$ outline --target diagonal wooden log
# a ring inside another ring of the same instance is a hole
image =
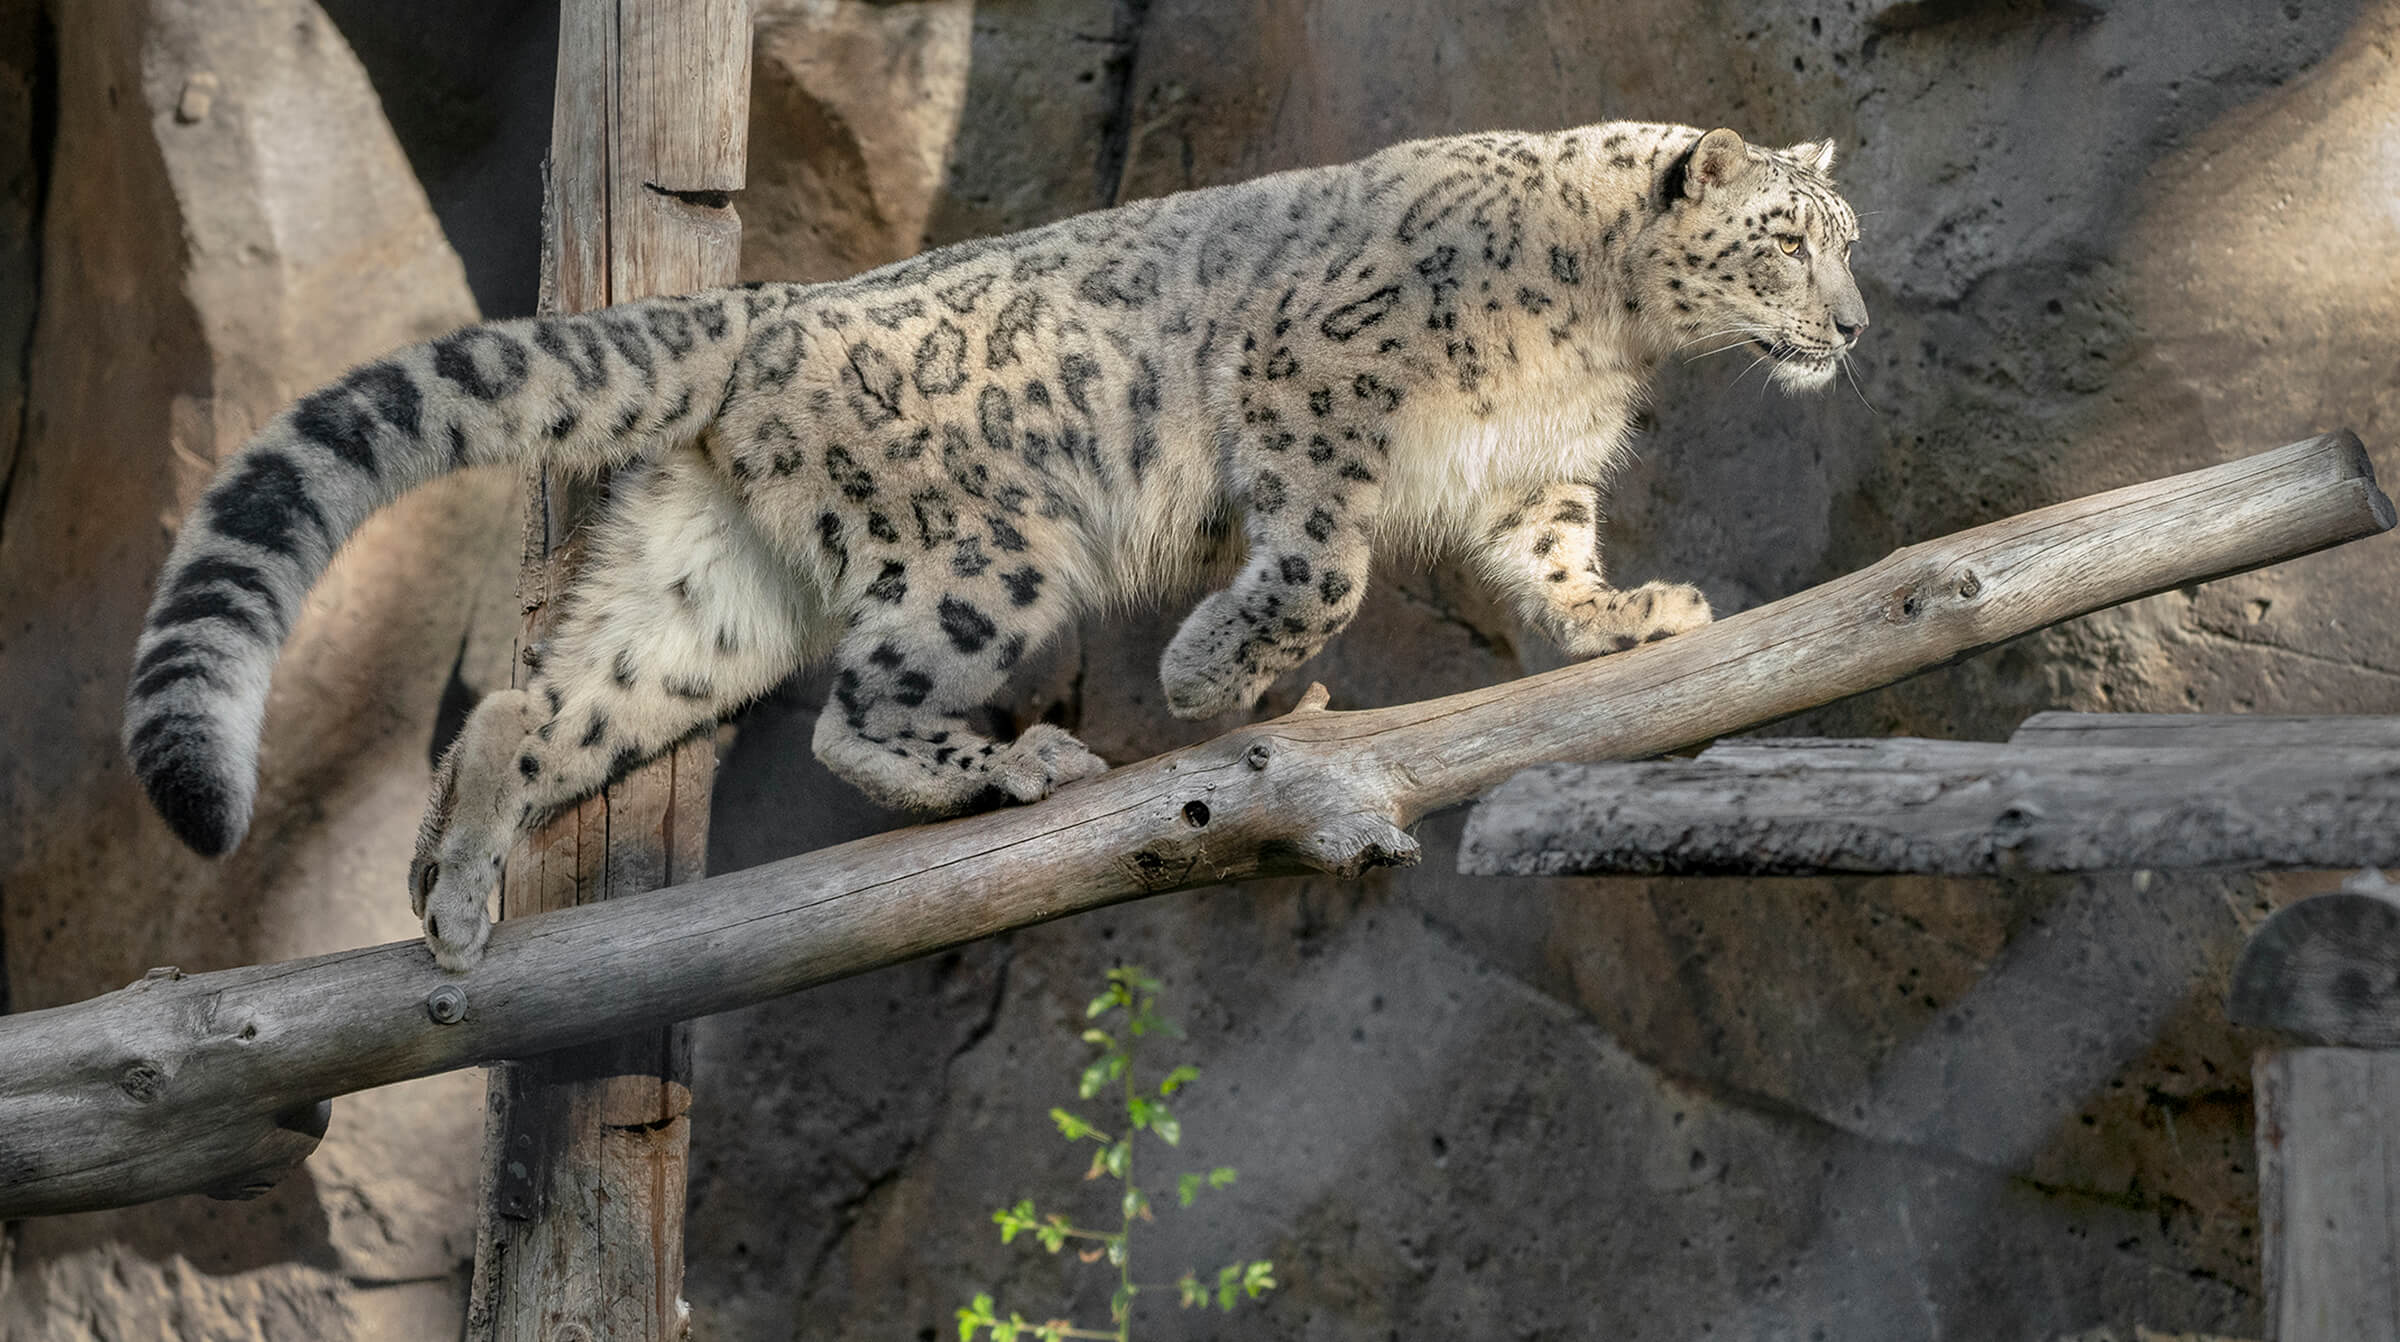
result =
[[[1750,727],[1888,683],[2052,623],[2170,588],[2257,567],[2390,529],[2395,516],[2356,437],[2341,432],[2178,476],[2093,495],[1906,548],[1867,569],[1660,644],[1465,694],[1360,712],[1328,712],[1317,689],[1290,715],[1115,771],[1039,804],[886,834],[658,893],[502,923],[476,971],[448,976],[413,942],[151,982],[82,1003],[0,1019],[0,1218],[100,1208],[213,1187],[291,1149],[293,1119],[324,1097],[493,1059],[535,1054],[672,1020],[734,1008],[1020,926],[1139,897],[1240,879],[1313,870],[1345,874],[1416,860],[1407,825],[1544,761],[1639,758]]]

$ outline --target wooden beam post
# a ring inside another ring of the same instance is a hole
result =
[[[681,1293],[689,1096],[689,1026],[676,1024],[503,1065],[493,1074],[468,1335],[479,1342],[665,1341],[689,1334]],[[750,51],[746,0],[568,0],[562,10],[545,225],[544,311],[576,313],[638,298],[729,285],[737,276],[739,226],[727,194],[743,185]],[[704,860],[714,742],[700,736],[560,817],[514,853],[501,890],[504,919],[642,893],[700,877]],[[556,613],[551,599],[577,560],[576,529],[606,484],[539,477],[529,483],[522,591],[525,647],[538,643]]]
[[[2400,1136],[2400,1052],[2345,1048],[2262,1049],[2253,1064],[2265,1310],[2269,1342],[2400,1342]]]

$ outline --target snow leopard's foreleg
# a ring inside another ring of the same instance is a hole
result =
[[[1244,361],[1240,424],[1229,464],[1228,494],[1240,511],[1250,553],[1233,584],[1208,596],[1187,617],[1162,657],[1161,676],[1171,713],[1199,719],[1250,706],[1278,675],[1308,660],[1348,624],[1363,602],[1389,450],[1386,424],[1394,398],[1369,377],[1315,382],[1300,361],[1279,350],[1255,352]]]
[[[1586,657],[1619,651],[1706,625],[1713,616],[1706,598],[1690,584],[1651,582],[1629,589],[1612,588],[1606,580],[1598,546],[1597,490],[1587,484],[1555,483],[1498,502],[1486,508],[1479,559],[1483,567],[1524,618],[1571,656]]]

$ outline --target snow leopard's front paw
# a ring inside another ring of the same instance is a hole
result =
[[[1278,666],[1261,666],[1256,650],[1260,642],[1231,592],[1217,592],[1206,599],[1188,616],[1162,657],[1160,675],[1170,712],[1183,719],[1201,719],[1250,708],[1282,669]]]
[[[1561,613],[1566,624],[1565,650],[1574,656],[1587,657],[1620,651],[1702,627],[1714,618],[1707,599],[1697,588],[1689,584],[1650,582],[1629,590],[1597,589]]]
[[[1108,764],[1062,727],[1039,722],[1025,731],[992,762],[989,775],[992,785],[1019,803],[1040,801],[1062,786],[1107,772]]]

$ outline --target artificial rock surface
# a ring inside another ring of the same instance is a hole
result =
[[[1190,1167],[1235,1163],[1241,1182],[1137,1252],[1162,1275],[1241,1253],[1275,1258],[1285,1289],[1230,1323],[1159,1309],[1144,1336],[2160,1341],[2260,1335],[2247,1051],[2217,1003],[2243,932],[2309,880],[2132,875],[2074,880],[1472,881],[1450,872],[1456,815],[1427,821],[1425,865],[1356,882],[1270,882],[1120,907],[700,1023],[686,1284],[699,1337],[952,1336],[951,1309],[985,1286],[1032,1316],[1104,1305],[1097,1270],[996,1243],[990,1207],[1086,1193],[1045,1112],[1070,1094],[1080,1005],[1119,958],[1161,971],[1204,1078],[1183,1106]],[[1722,610],[1753,605],[1877,559],[1900,543],[2347,424],[2394,477],[2396,281],[2358,260],[2392,251],[2400,2],[2130,4],[1383,0],[760,0],[744,274],[817,279],[1117,200],[1357,155],[1406,136],[1635,116],[1732,125],[1768,143],[1832,134],[1866,231],[1854,259],[1873,316],[1851,386],[1794,401],[1726,359],[1671,367],[1607,528],[1613,573],[1697,580]],[[236,431],[338,364],[462,314],[464,293],[337,43],[292,50],[288,24],[199,30],[197,4],[60,6],[59,136],[27,434],[0,527],[0,677],[10,725],[0,883],[16,1007],[117,985],[151,963],[217,964],[398,935],[396,890],[431,720],[471,605],[328,588],[322,645],[285,668],[285,841],[219,870],[179,862],[112,762],[117,680],[169,517]],[[27,1228],[0,1321],[33,1337],[107,1335],[77,1320],[158,1318],[100,1289],[114,1261],[156,1301],[204,1289],[261,1319],[337,1307],[351,1337],[419,1338],[440,1304],[422,1285],[456,1264],[475,1107],[464,1087],[421,1113],[462,1145],[352,1122],[380,1099],[350,1098],[307,1176],[255,1205],[192,1204]],[[2400,633],[2389,541],[2368,543],[2087,618],[1788,726],[1816,733],[2000,736],[2036,708],[2395,712]],[[1551,663],[1470,579],[1439,566],[1387,570],[1353,630],[1263,706],[1279,710],[1313,677],[1351,706],[1439,695]],[[747,715],[720,771],[712,864],[742,866],[889,824],[814,766],[805,745],[822,689],[803,678]],[[1031,670],[1007,710],[1064,719],[1110,758],[1132,759],[1215,731],[1165,716],[1153,672],[1177,610],[1092,620]],[[466,592],[471,505],[451,499],[360,572]],[[250,90],[269,53],[314,97],[316,159],[353,164],[344,194],[295,173]],[[253,158],[199,175],[174,115],[201,49]],[[390,725],[331,773],[290,753],[348,715],[362,677]]]
[[[0,909],[11,1008],[46,1007],[122,986],[158,964],[198,970],[337,950],[410,935],[402,877],[428,775],[430,730],[478,592],[508,595],[517,523],[506,479],[456,478],[410,499],[368,529],[312,597],[274,684],[257,822],[238,855],[216,864],[192,858],[144,810],[116,743],[129,651],[174,526],[217,462],[291,398],[368,357],[475,317],[462,272],[343,37],[308,0],[228,6],[184,0],[53,6],[57,99],[24,430],[0,522]],[[120,1212],[45,1219],[17,1226],[11,1287],[0,1301],[0,1337],[111,1337],[310,1340],[352,1336],[352,1321],[422,1315],[427,1296],[453,1301],[473,1237],[460,1212],[474,1185],[482,1079],[468,1072],[345,1098],[306,1171],[253,1204],[187,1198]]]

